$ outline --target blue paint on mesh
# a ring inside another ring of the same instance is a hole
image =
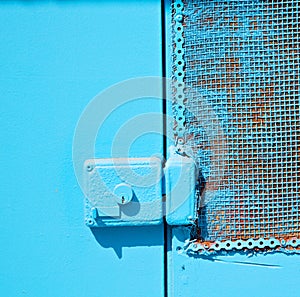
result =
[[[299,196],[300,122],[298,90],[299,82],[299,2],[265,1],[186,1],[184,11],[185,61],[186,65],[185,82],[190,88],[187,93],[187,112],[185,113],[188,144],[193,148],[206,185],[202,191],[199,224],[202,239],[210,241],[256,238],[265,238],[300,237]],[[209,116],[213,112],[223,133],[211,132],[215,130],[214,122],[209,123]],[[216,151],[211,147],[218,145],[218,137],[226,137],[226,144]],[[214,143],[207,135],[208,131],[215,136]],[[207,116],[206,128],[201,123]]]

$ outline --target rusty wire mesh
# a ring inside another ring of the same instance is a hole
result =
[[[299,196],[300,190],[300,121],[299,98],[299,28],[299,1],[242,1],[186,0],[184,4],[185,72],[185,82],[188,87],[185,117],[185,126],[187,130],[188,145],[192,147],[201,171],[202,186],[200,190],[201,202],[199,209],[199,219],[200,239],[205,241],[247,239],[251,238],[300,238]],[[218,123],[210,120],[213,113]],[[222,129],[215,129],[217,124]]]

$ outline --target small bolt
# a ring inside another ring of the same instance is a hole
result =
[[[90,227],[94,226],[95,222],[92,218],[87,218],[86,220],[86,224],[89,228]]]
[[[93,170],[93,166],[91,165],[87,165],[86,170],[87,168],[88,173],[89,172]]]
[[[179,245],[176,249],[177,252],[182,252],[182,249]]]
[[[177,139],[179,145],[180,143],[181,145],[184,144],[184,139],[180,137]]]
[[[177,14],[175,18],[176,21],[181,22],[183,21],[183,15],[181,14]]]

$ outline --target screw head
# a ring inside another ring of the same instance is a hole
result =
[[[177,140],[179,145],[185,144],[184,143],[184,139],[182,137],[178,137],[178,139]]]
[[[176,249],[177,252],[181,252],[182,251],[182,247],[181,246],[177,246]]]
[[[87,171],[89,172],[93,170],[93,166],[91,165],[87,165],[86,168]]]
[[[93,227],[95,224],[95,223],[94,219],[90,218],[86,218],[86,220],[85,221],[87,226],[89,227]]]
[[[179,22],[182,22],[183,20],[183,15],[182,14],[178,14],[175,16],[175,20]]]

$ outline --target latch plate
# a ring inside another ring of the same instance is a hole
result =
[[[166,163],[165,170],[166,192],[166,220],[169,225],[187,225],[191,224],[196,220],[197,210],[197,204],[195,192],[195,187],[197,179],[197,166],[192,158],[173,153]]]

